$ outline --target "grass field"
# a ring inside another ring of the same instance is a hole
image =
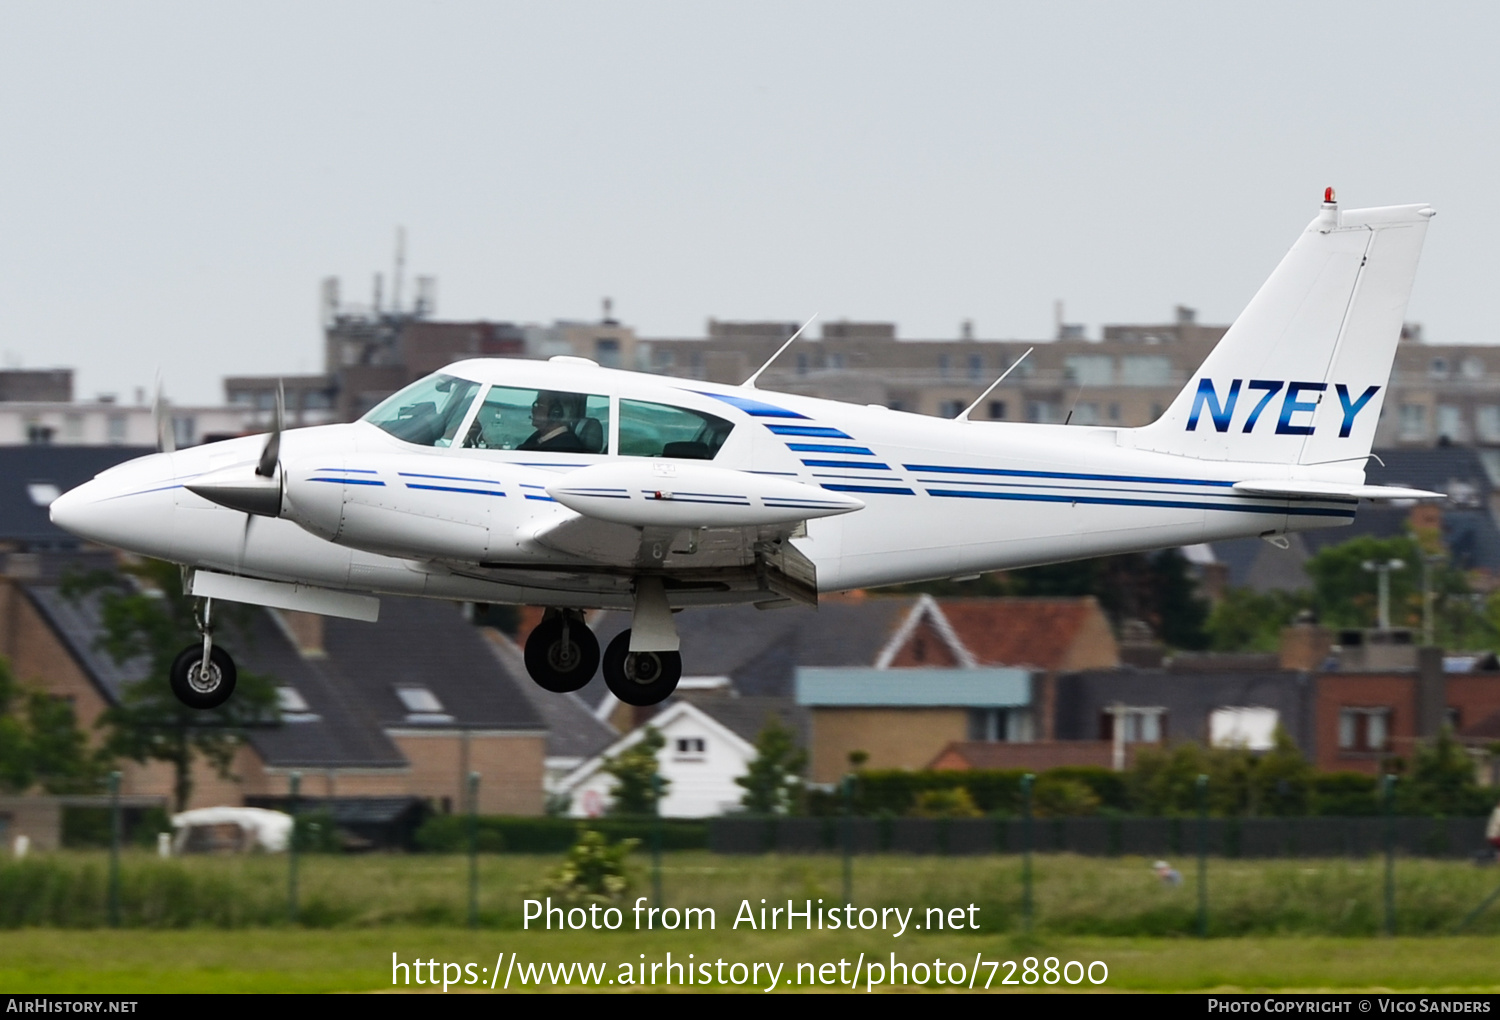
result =
[[[672,907],[713,907],[718,922],[712,931],[635,931],[628,913],[620,931],[522,931],[522,901],[561,856],[488,854],[480,858],[480,928],[466,928],[468,860],[446,855],[305,856],[300,862],[298,923],[287,917],[287,859],[281,856],[201,857],[163,861],[143,853],[126,854],[122,866],[123,931],[105,929],[106,855],[67,852],[0,864],[0,989],[17,992],[283,991],[390,990],[391,956],[472,965],[486,987],[498,953],[519,954],[519,964],[605,962],[612,977],[622,963],[695,959],[785,964],[782,991],[800,964],[851,963],[863,952],[869,960],[951,964],[1053,957],[1108,965],[1107,990],[1296,989],[1500,990],[1500,902],[1493,904],[1462,937],[1446,934],[1500,883],[1500,870],[1459,862],[1401,859],[1396,866],[1397,939],[1382,938],[1383,860],[1209,861],[1209,939],[1195,938],[1197,898],[1193,861],[1178,861],[1186,880],[1175,889],[1156,881],[1145,859],[1038,856],[1035,861],[1035,935],[1022,935],[1020,861],[1014,857],[951,858],[880,856],[855,858],[852,902],[859,907],[914,907],[914,925],[929,907],[976,909],[979,931],[796,931],[732,928],[742,900],[842,902],[842,862],[829,856],[724,857],[696,851],[663,855],[663,900]],[[649,891],[648,859],[637,858],[634,895]],[[996,990],[1007,971],[992,974]]]
[[[391,952],[407,962],[415,957],[492,967],[498,952],[518,952],[524,963],[606,961],[613,976],[622,962],[694,955],[701,960],[780,961],[786,964],[781,991],[816,990],[792,984],[797,963],[853,962],[859,953],[885,961],[893,951],[902,962],[930,961],[1018,960],[1028,955],[1108,964],[1109,975],[1103,986],[1081,985],[1087,991],[1317,990],[1500,991],[1500,954],[1494,938],[1394,939],[1272,938],[1208,939],[1041,938],[1028,946],[1006,937],[939,935],[895,939],[870,935],[717,933],[701,935],[660,933],[524,933],[399,927],[343,931],[255,930],[203,932],[146,932],[28,930],[0,933],[0,988],[15,993],[271,992],[391,991]],[[1007,971],[997,970],[991,990],[999,990]],[[977,985],[982,988],[990,969],[980,969]],[[529,990],[513,977],[510,992]],[[466,989],[493,995],[484,984]],[[432,984],[402,990],[435,991]]]
[[[1372,936],[1382,931],[1384,866],[1380,859],[1231,860],[1209,859],[1209,934],[1214,937],[1259,935]],[[467,859],[448,855],[307,856],[300,860],[299,926],[312,928],[461,927],[467,920]],[[1197,898],[1193,860],[1177,861],[1185,881],[1176,889],[1161,885],[1144,859],[1039,855],[1035,860],[1035,931],[1046,935],[1122,937],[1196,934]],[[127,928],[235,928],[287,925],[287,859],[283,856],[197,857],[164,860],[140,851],[123,856],[121,914]],[[879,855],[854,859],[853,902],[865,907],[978,905],[984,932],[1004,935],[1021,930],[1021,862],[1012,856],[942,858]],[[742,898],[841,900],[841,861],[832,855],[729,857],[697,851],[664,854],[662,883],[668,905],[713,907],[721,918],[732,918]],[[93,928],[105,925],[107,856],[98,852],[66,852],[0,864],[0,929],[23,927]],[[1457,861],[1398,859],[1396,870],[1396,932],[1401,935],[1444,935],[1500,884],[1500,870]],[[488,930],[521,927],[521,902],[561,856],[504,854],[480,857],[480,924]],[[1500,902],[1475,919],[1468,934],[1500,935]],[[635,889],[649,891],[648,860],[636,854]]]

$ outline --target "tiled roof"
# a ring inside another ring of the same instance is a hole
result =
[[[1063,668],[1069,650],[1090,618],[1101,612],[1094,597],[1078,598],[1016,598],[939,600],[939,606],[960,639],[980,663],[989,665],[1032,666],[1047,670]]]

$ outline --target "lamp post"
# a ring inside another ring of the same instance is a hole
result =
[[[1406,564],[1397,558],[1384,561],[1366,560],[1362,565],[1364,570],[1378,574],[1378,628],[1383,631],[1390,629],[1389,599],[1389,571],[1403,569]]]

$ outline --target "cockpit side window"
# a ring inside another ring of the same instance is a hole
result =
[[[597,454],[609,453],[610,412],[608,396],[552,390],[493,386],[486,395],[462,444],[465,448]]]
[[[420,446],[446,447],[450,446],[480,387],[476,382],[439,373],[417,381],[383,401],[364,416],[363,420],[375,425],[400,440]]]
[[[708,460],[715,457],[733,427],[730,421],[705,412],[641,401],[622,399],[620,403],[620,454],[627,456],[637,456]]]

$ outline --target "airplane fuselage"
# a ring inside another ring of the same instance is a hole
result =
[[[731,524],[739,502],[794,507],[800,491],[813,518],[786,539],[815,567],[817,590],[826,592],[969,574],[1116,553],[1348,524],[1354,516],[1354,499],[1290,499],[1240,494],[1231,487],[1248,478],[1293,477],[1289,466],[1192,458],[1137,448],[1137,429],[946,420],[874,407],[599,368],[574,358],[541,363],[510,360],[464,361],[443,371],[476,386],[450,437],[400,437],[367,421],[290,430],[280,440],[285,487],[281,517],[253,517],[195,494],[187,484],[254,465],[266,441],[249,437],[132,460],[61,498],[53,514],[66,528],[107,544],[198,568],[330,588],[489,602],[628,609],[632,577],[654,572],[690,579],[667,593],[674,607],[767,599],[765,588],[753,581],[758,531],[752,527],[612,523],[604,503],[595,521],[587,500],[637,501],[643,514],[674,509],[691,521],[690,505],[722,506]],[[599,426],[598,450],[506,449],[484,443],[486,392],[588,394]],[[631,431],[642,413],[666,416],[675,409],[721,423],[713,451],[683,440],[655,450]],[[731,473],[745,491],[682,492],[675,476],[705,468]],[[556,488],[586,469],[603,478],[610,464],[625,482],[571,493]],[[815,516],[818,497],[829,503],[831,516]],[[780,505],[764,493],[779,485]]]

